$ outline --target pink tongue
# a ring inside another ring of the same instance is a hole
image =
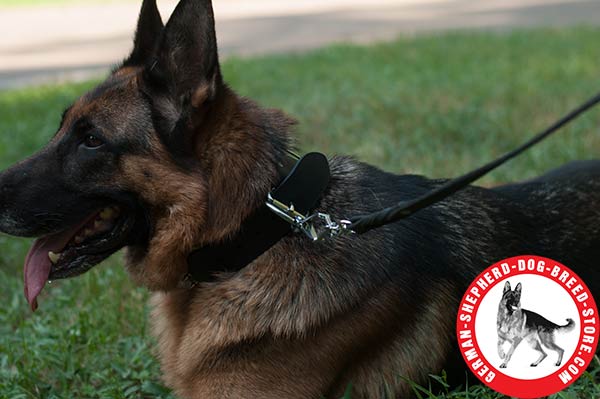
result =
[[[80,226],[76,228],[71,229],[58,233],[40,238],[35,241],[28,253],[25,260],[24,269],[24,288],[25,296],[33,312],[37,309],[37,297],[43,289],[50,274],[51,268],[51,263],[47,253],[50,251],[57,253],[61,252],[78,230]]]

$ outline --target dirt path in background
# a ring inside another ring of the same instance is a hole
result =
[[[224,55],[246,55],[305,50],[336,42],[369,42],[395,38],[398,34],[450,29],[501,29],[545,25],[600,24],[600,0],[594,0],[326,0],[298,0],[287,2],[279,0],[214,0],[220,51]],[[135,1],[102,5],[76,5],[29,7],[0,9],[0,89],[67,80],[80,80],[103,73],[128,53],[139,7]],[[172,0],[158,1],[165,21],[177,2]]]

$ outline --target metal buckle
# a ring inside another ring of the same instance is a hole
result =
[[[266,206],[278,216],[287,222],[291,224],[294,230],[302,232],[313,241],[318,241],[327,237],[332,238],[348,233],[355,233],[350,228],[351,222],[347,220],[334,221],[329,214],[319,212],[306,216],[295,210],[293,204],[287,205],[277,200],[269,193],[267,199]],[[319,226],[316,222],[321,222]]]

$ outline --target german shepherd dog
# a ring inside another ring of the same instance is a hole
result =
[[[0,174],[0,230],[11,235],[38,237],[25,259],[25,293],[32,308],[47,280],[78,276],[123,247],[126,251],[126,267],[133,280],[153,292],[151,317],[165,381],[182,398],[336,398],[352,383],[354,398],[405,397],[411,393],[408,380],[426,384],[428,375],[446,370],[464,383],[464,366],[457,349],[454,324],[460,298],[473,278],[486,266],[506,257],[527,253],[541,254],[571,266],[600,296],[600,161],[582,161],[568,165],[535,180],[491,189],[470,187],[404,220],[361,235],[347,235],[334,240],[312,242],[300,234],[290,234],[238,272],[220,273],[210,283],[186,284],[189,252],[236,235],[244,221],[261,205],[280,178],[278,167],[290,148],[294,121],[279,110],[267,109],[235,94],[223,81],[218,59],[211,0],[181,0],[164,27],[154,0],[143,1],[132,53],[97,87],[80,97],[65,111],[58,131],[43,149]],[[371,212],[426,193],[444,182],[413,175],[395,175],[346,157],[330,157],[331,180],[316,209],[339,219]]]
[[[565,350],[555,343],[555,333],[560,331],[567,332],[575,329],[575,323],[573,319],[567,319],[567,324],[563,326],[557,325],[538,314],[529,310],[522,309],[521,304],[522,284],[518,283],[513,291],[509,282],[507,281],[504,288],[502,298],[499,304],[497,323],[498,341],[498,353],[503,362],[499,368],[506,368],[515,350],[523,340],[540,354],[539,358],[530,365],[535,368],[548,356],[542,346],[554,351],[559,355],[555,365],[560,367]],[[511,343],[507,353],[504,352],[503,345],[507,342]]]

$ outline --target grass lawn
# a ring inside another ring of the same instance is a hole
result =
[[[336,46],[301,55],[281,55],[246,60],[230,59],[223,67],[226,80],[241,93],[270,106],[283,108],[302,122],[296,130],[301,150],[318,150],[328,153],[349,153],[391,171],[419,173],[434,177],[454,176],[510,149],[600,89],[600,29],[580,27],[556,30],[547,29],[498,34],[476,33],[457,33],[409,38],[369,47]],[[158,363],[152,356],[152,339],[148,336],[146,291],[130,284],[117,255],[78,279],[51,283],[40,297],[40,309],[32,315],[23,297],[22,266],[29,240],[0,237],[0,398],[111,398],[172,397],[160,384]],[[63,108],[95,82],[0,93],[0,168],[4,167],[34,151],[48,140],[56,129]],[[593,111],[557,135],[480,182],[485,185],[527,178],[571,160],[598,157],[600,149],[600,110]],[[568,399],[600,397],[598,359],[592,369],[568,390],[554,398]],[[444,394],[444,398],[500,398],[482,387],[471,387],[468,394],[461,391]]]

